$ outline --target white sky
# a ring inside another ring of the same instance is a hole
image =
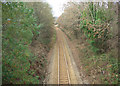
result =
[[[102,2],[100,1],[104,2],[102,1],[106,2],[110,1],[108,2],[112,2],[116,1],[116,2],[120,1],[120,0],[44,0],[46,1],[50,4],[52,8],[54,18],[55,17],[59,17],[63,12],[63,5],[70,1],[74,1],[83,2],[91,2],[89,1],[98,2]]]
[[[69,1],[71,0],[46,0],[51,6],[52,7],[53,15],[56,17],[58,17],[62,14],[63,10],[63,5]]]

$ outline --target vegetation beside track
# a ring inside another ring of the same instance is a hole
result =
[[[50,42],[52,41],[51,38],[53,37],[54,27],[53,25],[54,19],[52,15],[51,9],[49,5],[45,2],[33,3],[13,2],[2,2],[2,33],[3,31],[2,36],[2,61],[3,65],[2,66],[3,70],[2,68],[2,83],[5,84],[41,84],[45,77],[45,73],[46,69],[45,69],[47,58],[47,54],[50,49]]]
[[[119,77],[118,70],[118,27],[118,5],[120,4],[116,3],[108,2],[108,4],[103,2],[101,6],[100,3],[92,3],[94,2],[88,3],[83,3],[73,2],[69,2],[69,3],[65,5],[64,13],[58,18],[57,22],[59,25],[59,26],[72,41],[77,40],[78,42],[76,44],[79,51],[79,54],[82,65],[87,76],[93,79],[93,80],[91,83],[116,84],[118,83],[118,75]]]

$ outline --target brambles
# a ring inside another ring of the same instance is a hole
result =
[[[113,19],[112,16],[116,15],[115,14],[115,12],[113,10],[102,7],[99,6],[99,3],[82,3],[70,2],[66,8],[65,9],[63,14],[59,17],[57,21],[59,23],[59,27],[60,26],[71,32],[73,32],[74,33],[69,33],[70,35],[74,35],[76,39],[83,37],[84,37],[91,46],[93,51],[94,52],[98,54],[99,53],[103,53],[107,52],[107,50],[109,46],[108,44],[107,46],[107,42],[112,36],[110,30],[111,30],[110,23],[111,23]],[[82,8],[85,6],[86,6],[86,8]],[[109,15],[107,14],[110,13]]]

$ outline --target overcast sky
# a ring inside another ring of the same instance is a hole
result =
[[[103,1],[107,2],[108,1],[113,1],[111,2],[115,1],[118,2],[120,0],[44,0],[47,1],[49,3],[52,8],[53,14],[54,17],[58,17],[62,14],[63,10],[63,5],[67,3],[69,1],[76,1],[81,2],[79,1],[83,2],[94,1],[96,2],[97,1],[101,1],[99,2]]]
[[[53,15],[56,17],[58,17],[62,14],[63,10],[63,5],[69,1],[71,0],[46,0],[51,6],[52,7]]]

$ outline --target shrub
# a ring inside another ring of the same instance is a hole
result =
[[[32,76],[28,74],[28,69],[29,71],[30,65],[29,60],[31,59],[35,60],[34,56],[33,55],[29,49],[29,45],[31,44],[33,36],[39,34],[35,32],[40,29],[40,26],[35,25],[36,20],[33,16],[33,9],[27,8],[25,7],[24,3],[20,2],[21,3],[13,2],[9,2],[5,3],[2,3],[2,10],[3,14],[2,17],[3,23],[2,21],[3,29],[2,27],[3,32],[2,41],[3,41],[2,46],[3,46],[2,50],[3,64],[2,66],[3,70],[3,76],[2,74],[3,80],[3,84],[8,83],[17,84],[34,83],[38,84],[39,82],[38,78]]]

